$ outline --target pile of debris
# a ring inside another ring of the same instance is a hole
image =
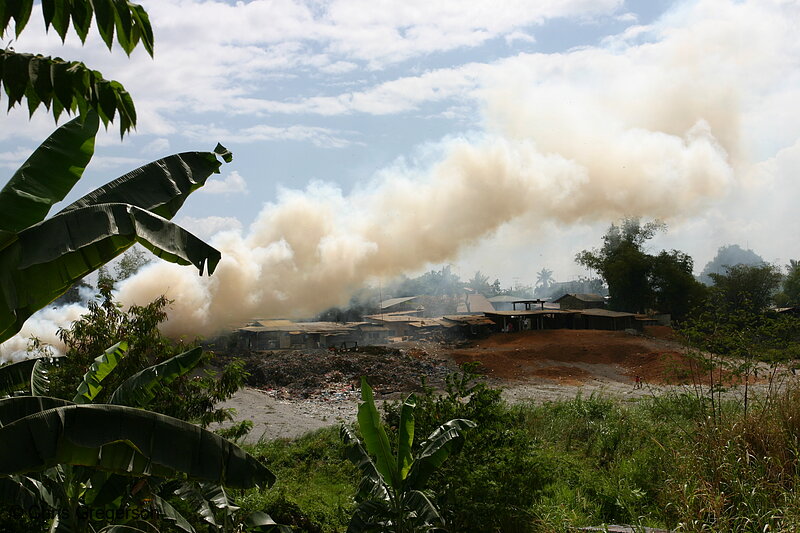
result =
[[[421,390],[423,379],[428,387],[441,388],[447,375],[458,370],[450,359],[431,354],[429,349],[411,345],[400,348],[376,346],[361,347],[348,350],[326,350],[322,349],[263,352],[247,356],[246,369],[250,375],[246,385],[258,388],[279,399],[306,399],[322,401],[358,400],[360,396],[360,378],[365,376],[376,393],[382,396],[399,396],[408,392]]]

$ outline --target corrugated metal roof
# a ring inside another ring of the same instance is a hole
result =
[[[489,302],[487,298],[481,294],[469,294],[467,297],[467,305],[469,313],[476,313],[491,312],[495,310],[493,305]]]
[[[510,303],[514,302],[519,301],[519,297],[510,296],[506,295],[502,295],[498,296],[495,296],[487,299],[490,303]]]
[[[633,317],[637,316],[633,313],[612,311],[605,309],[584,309],[575,311],[579,312],[584,315],[597,316],[602,316],[615,318],[624,317]]]
[[[292,322],[288,320],[267,320],[258,322],[262,326],[249,326],[238,329],[253,332],[286,332],[293,334],[309,333],[311,334],[344,333],[353,331],[354,324],[344,324],[332,322]]]
[[[407,297],[393,298],[385,300],[380,303],[380,309],[386,309],[417,298],[417,296],[410,296],[412,297]]]
[[[505,311],[497,311],[490,313],[484,313],[488,316],[530,316],[537,315],[560,314],[572,314],[579,313],[579,310],[541,309],[534,310],[527,310]]]
[[[576,293],[567,293],[553,301],[555,302],[559,302],[563,299],[569,296],[573,297],[579,300],[586,302],[604,302],[604,297],[598,294]]]

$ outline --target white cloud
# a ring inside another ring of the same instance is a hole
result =
[[[240,221],[232,217],[225,217],[213,216],[197,218],[197,217],[182,216],[175,222],[196,236],[204,240],[209,240],[214,236],[220,233],[230,231],[239,232],[243,229]]]
[[[152,155],[155,157],[160,157],[164,155],[169,151],[170,147],[170,142],[168,138],[163,137],[159,137],[146,144],[141,150],[141,154],[147,154]]]
[[[357,143],[348,139],[344,135],[355,135],[355,132],[339,132],[326,128],[306,126],[275,127],[263,124],[232,131],[222,127],[213,125],[189,126],[183,128],[183,135],[193,139],[219,138],[223,143],[249,143],[269,141],[284,141],[309,142],[315,146],[323,148],[343,148]]]
[[[247,192],[247,184],[243,177],[236,171],[233,171],[229,174],[223,180],[215,177],[210,178],[203,187],[199,189],[199,192],[209,194],[222,194],[243,193]]]
[[[0,166],[14,170],[17,170],[28,157],[30,157],[32,150],[22,148],[14,150],[0,152]]]
[[[505,39],[507,45],[512,46],[515,42],[534,43],[536,42],[535,37],[529,33],[522,31],[514,31],[504,36],[504,41]]]

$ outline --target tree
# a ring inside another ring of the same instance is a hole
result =
[[[800,306],[800,261],[795,260],[791,260],[788,266],[787,264],[787,273],[783,283],[783,293],[785,301],[785,305],[790,306]]]
[[[537,292],[541,290],[546,290],[550,288],[554,281],[552,276],[553,272],[547,268],[543,268],[540,272],[537,273],[537,280],[535,285]]]
[[[657,256],[653,257],[650,275],[650,283],[653,294],[653,306],[663,312],[671,314],[673,320],[680,320],[687,316],[691,310],[702,302],[706,296],[706,288],[693,277],[693,260],[689,255],[673,249],[671,252],[663,251]]]
[[[139,242],[162,259],[185,265],[194,264],[201,273],[207,268],[210,275],[220,259],[220,252],[170,221],[189,195],[204,184],[209,175],[219,172],[222,161],[230,162],[232,155],[219,144],[214,152],[187,152],[160,159],[122,176],[75,201],[50,218],[46,218],[51,206],[64,198],[81,177],[93,154],[94,141],[99,125],[97,114],[90,111],[60,127],[28,158],[0,192],[0,343],[15,334],[29,316],[68,290],[73,283]]]
[[[122,136],[136,124],[136,111],[131,97],[119,82],[104,79],[101,73],[91,69],[82,63],[44,56],[17,52],[7,47],[0,50],[0,82],[9,100],[9,109],[25,99],[31,115],[42,103],[58,119],[62,112],[84,114],[90,109],[96,111],[106,127],[117,116]],[[71,24],[81,42],[85,41],[93,21],[107,47],[111,50],[116,32],[116,41],[128,55],[140,44],[153,56],[153,34],[148,15],[142,7],[134,3],[105,0],[42,0],[41,5],[46,29],[53,28],[64,42]],[[19,37],[29,21],[33,5],[33,1],[2,1],[0,5],[0,38],[5,38],[12,18],[15,24],[14,36]]]
[[[492,288],[488,281],[490,276],[482,274],[480,270],[478,270],[471,279],[467,282],[467,286],[471,288],[477,292],[486,296],[492,294]]]
[[[619,225],[613,223],[603,237],[603,245],[599,250],[583,251],[576,256],[576,262],[600,273],[608,287],[613,309],[638,312],[644,312],[652,303],[653,296],[649,280],[652,267],[652,258],[643,251],[643,245],[659,231],[665,229],[665,224],[658,222],[649,222],[643,225],[638,218],[624,218]]]
[[[762,265],[766,263],[764,259],[753,251],[749,249],[744,249],[737,244],[720,246],[714,258],[706,264],[698,279],[706,285],[713,285],[713,280],[710,274],[724,274],[726,267],[732,267],[740,264],[753,266]]]
[[[710,273],[710,276],[714,283],[714,289],[719,295],[722,304],[731,310],[742,308],[757,312],[767,309],[771,304],[774,296],[780,286],[782,279],[782,275],[779,269],[773,265],[765,264],[758,266],[739,264],[725,268],[725,274]]]

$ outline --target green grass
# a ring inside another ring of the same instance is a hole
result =
[[[271,489],[264,491],[248,491],[236,502],[246,511],[266,510],[277,522],[294,526],[302,531],[323,532],[345,531],[354,504],[353,499],[358,481],[358,471],[343,457],[343,448],[339,438],[338,428],[332,427],[313,432],[293,441],[282,439],[259,443],[248,450],[272,468],[278,479]]]

